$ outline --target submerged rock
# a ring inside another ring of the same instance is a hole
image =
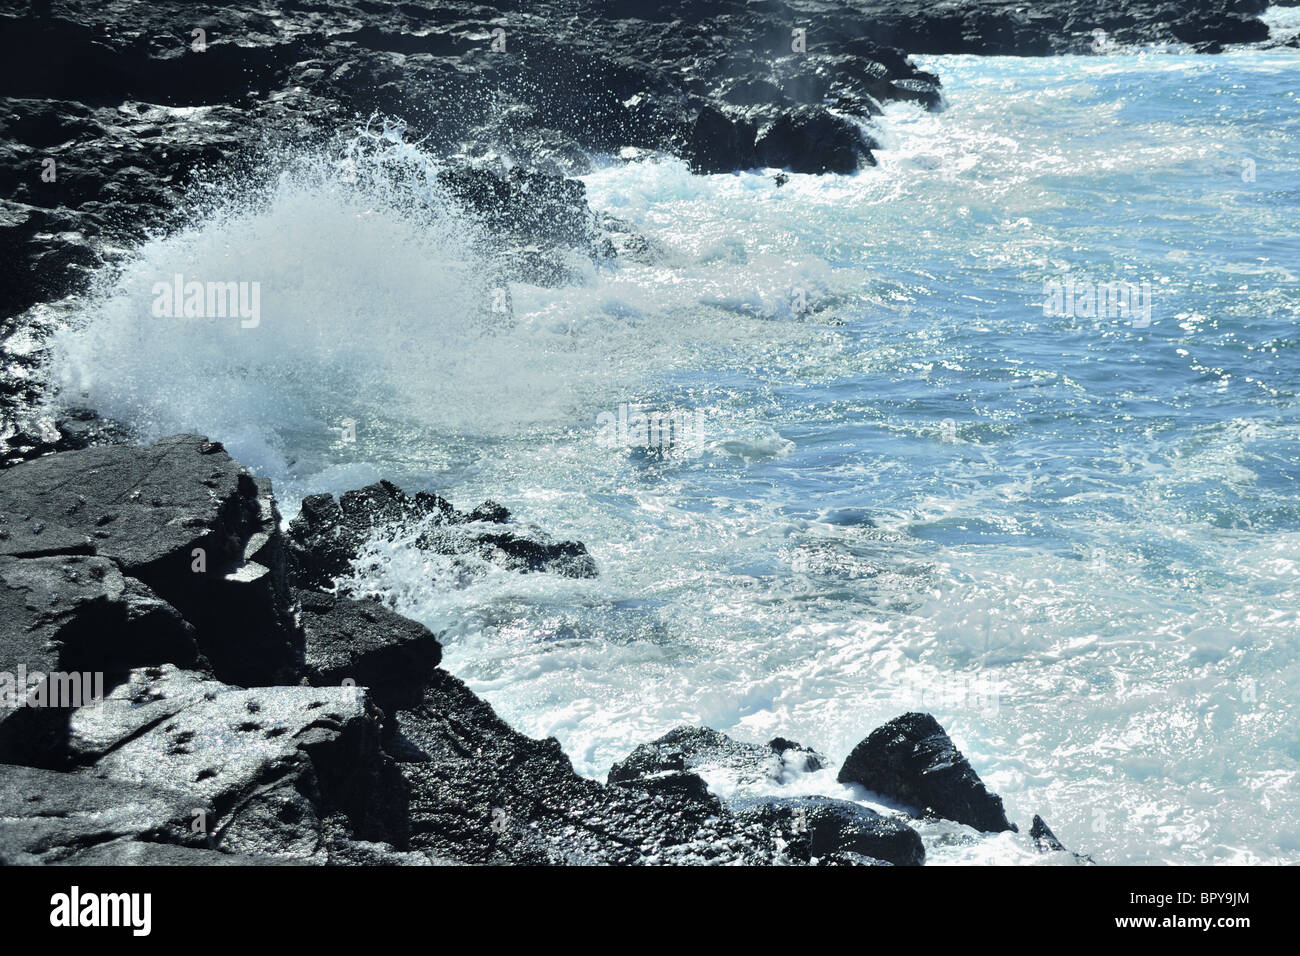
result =
[[[1039,852],[1065,851],[1066,847],[1057,838],[1040,816],[1036,814],[1033,818],[1029,834]]]
[[[1016,827],[1007,820],[1001,798],[987,790],[969,762],[955,746],[939,723],[929,714],[911,712],[896,718],[876,729],[853,749],[841,768],[837,778],[841,783],[855,783],[884,796],[986,832],[1016,831]]]
[[[1093,864],[1094,860],[1090,856],[1071,851],[1060,841],[1039,815],[1035,814],[1033,818],[1029,835],[1033,841],[1036,849],[1041,853],[1065,852],[1070,854],[1076,864]]]

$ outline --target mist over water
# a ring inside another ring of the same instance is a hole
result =
[[[1300,862],[1297,695],[1300,690],[1300,430],[1297,425],[1300,234],[1300,116],[1292,86],[1300,55],[1241,50],[1214,57],[1154,52],[1046,59],[939,57],[925,64],[944,77],[947,112],[890,106],[880,124],[879,166],[852,177],[693,176],[679,161],[605,162],[586,179],[591,206],[624,218],[668,250],[654,265],[583,266],[579,282],[553,290],[512,284],[513,321],[501,324],[490,311],[494,274],[473,224],[454,212],[431,179],[437,165],[393,131],[361,134],[350,166],[299,156],[261,183],[226,184],[196,219],[149,243],[96,293],[56,343],[54,370],[66,393],[134,426],[143,438],[198,430],[274,481],[287,516],[304,493],[344,490],[383,477],[469,505],[489,496],[559,536],[585,541],[602,571],[592,582],[491,570],[468,577],[401,542],[377,542],[350,584],[445,632],[445,664],[526,734],[558,736],[580,771],[598,777],[633,747],[681,723],[702,723],[748,741],[786,735],[826,752],[832,769],[791,782],[794,791],[863,797],[834,783],[834,768],[868,731],[906,708],[932,710],[1021,826],[1040,812],[1066,843],[1104,862]],[[601,444],[597,416],[638,400],[702,412],[707,440],[700,453],[647,460]],[[153,284],[179,273],[188,279],[261,282],[261,320],[152,318]],[[1151,282],[1153,320],[1043,314],[1044,280]],[[964,842],[958,826],[921,824],[930,862],[1030,861],[1023,836]],[[339,440],[346,419],[356,421],[357,442]]]

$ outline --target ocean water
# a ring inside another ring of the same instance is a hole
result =
[[[56,342],[53,373],[65,389],[152,437],[184,430],[206,432],[275,484],[287,518],[305,493],[345,490],[382,477],[442,493],[464,507],[490,496],[558,536],[586,542],[602,572],[590,582],[456,565],[396,541],[376,541],[349,584],[444,632],[445,664],[524,733],[557,736],[579,771],[598,778],[634,747],[682,723],[704,724],[747,741],[786,735],[825,752],[830,769],[776,783],[711,779],[719,792],[820,793],[882,804],[833,780],[840,761],[875,726],[909,708],[934,712],[1023,829],[1040,812],[1066,843],[1104,863],[1300,863],[1300,654],[1300,289],[1300,51],[1239,50],[1212,57],[1162,50],[1126,50],[1082,58],[924,58],[944,80],[944,112],[892,105],[876,125],[879,166],[849,177],[792,176],[778,187],[770,171],[699,177],[671,158],[601,159],[586,180],[591,206],[628,220],[660,249],[654,264],[573,262],[577,280],[556,290],[512,285],[510,323],[484,311],[493,284],[472,243],[476,229],[450,212],[429,179],[434,162],[390,128],[354,140],[361,175],[321,157],[297,157],[254,186],[218,181],[196,193],[193,214],[105,280]],[[151,318],[152,285],[175,276],[260,282],[261,322]],[[656,456],[609,445],[598,422],[627,402],[680,411],[703,438]],[[956,824],[921,824],[931,863],[1038,862],[1023,834],[980,838]],[[1054,280],[1080,290],[1112,282],[1138,296],[1125,313],[1044,302]]]

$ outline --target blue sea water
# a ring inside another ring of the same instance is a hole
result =
[[[1160,49],[1052,59],[926,57],[944,82],[944,112],[892,105],[875,125],[879,165],[850,177],[792,176],[779,187],[770,171],[700,177],[666,156],[605,157],[585,180],[592,207],[627,220],[659,250],[650,263],[574,264],[578,280],[556,289],[512,286],[513,325],[488,335],[470,318],[481,274],[455,216],[418,217],[385,195],[317,177],[283,178],[257,203],[236,202],[142,248],[134,264],[111,277],[56,347],[61,381],[149,436],[194,429],[220,439],[255,471],[273,478],[287,516],[304,493],[344,490],[383,476],[469,505],[489,496],[559,536],[585,541],[602,571],[592,582],[469,567],[378,540],[351,582],[444,633],[445,664],[527,734],[557,736],[580,772],[600,777],[633,747],[681,723],[705,724],[747,741],[786,735],[826,752],[830,769],[783,782],[710,779],[716,791],[823,793],[880,805],[876,796],[835,783],[835,769],[857,740],[906,709],[933,711],[1022,827],[1039,812],[1066,843],[1104,863],[1300,863],[1300,418],[1300,107],[1295,89],[1300,50],[1241,50],[1213,57]],[[152,281],[217,268],[262,283],[263,319],[257,330],[191,325],[165,336],[140,331]],[[598,416],[636,402],[696,415],[704,442],[649,456],[604,443]],[[980,839],[956,824],[922,823],[930,863],[1038,862],[1023,834]],[[1043,309],[1048,282],[1149,288],[1150,317]],[[357,442],[338,440],[343,420],[356,421]]]

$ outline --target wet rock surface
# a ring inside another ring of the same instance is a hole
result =
[[[955,746],[942,727],[931,715],[913,712],[898,717],[874,731],[854,748],[840,769],[837,780],[842,783],[855,783],[883,796],[914,806],[919,810],[987,832],[999,832],[1017,829],[1006,817],[1001,798],[986,788],[968,761]]]
[[[705,727],[680,726],[652,742],[640,746],[624,759],[614,764],[608,775],[608,783],[658,789],[664,787],[695,788],[686,778],[694,778],[704,785],[699,772],[721,773],[735,783],[787,783],[797,775],[824,767],[825,757],[792,741],[777,737],[765,746],[738,742],[723,734]]]
[[[373,701],[386,712],[419,704],[423,689],[441,659],[441,644],[426,627],[392,612],[376,601],[356,601],[318,592],[295,590],[294,597],[300,612],[306,639],[305,673],[307,681],[315,687],[340,686],[348,683],[369,688]]]
[[[381,481],[335,498],[329,494],[305,497],[299,515],[289,524],[288,539],[289,571],[297,587],[327,590],[349,573],[353,563],[372,537],[407,539],[412,546],[432,553],[467,559],[475,558],[512,571],[553,573],[572,578],[590,578],[598,574],[594,560],[581,542],[557,541],[539,529],[512,522],[508,511],[490,500],[465,513],[437,495],[423,491],[410,496],[390,482]]]
[[[824,797],[804,797],[737,801],[730,806],[741,820],[758,824],[780,841],[781,852],[793,860],[824,865],[887,865],[918,866],[924,864],[925,854],[921,837],[907,825],[852,802]]]
[[[56,534],[76,556],[89,550],[97,560],[78,565],[70,558],[61,563],[75,579],[106,580],[109,588],[119,587],[112,570],[139,583],[130,632],[152,629],[160,619],[141,604],[155,596],[176,610],[192,625],[200,651],[218,675],[238,683],[270,683],[296,677],[303,652],[301,634],[291,617],[279,519],[269,482],[253,478],[217,444],[199,436],[174,436],[147,447],[103,446],[45,456],[0,472],[0,505],[20,539],[20,553],[30,553],[35,536]],[[134,660],[137,664],[175,661],[175,657],[159,653],[150,660]],[[48,543],[40,546],[50,557],[23,559],[58,563]],[[52,594],[45,600],[56,603],[73,598]]]

